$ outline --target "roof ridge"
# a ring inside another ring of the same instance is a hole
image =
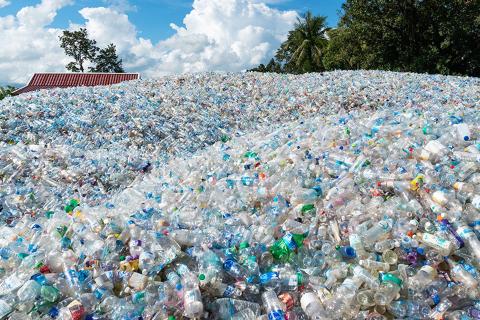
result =
[[[26,92],[37,90],[40,88],[46,88],[84,87],[100,86],[117,84],[126,81],[136,80],[140,78],[140,73],[70,73],[35,73],[29,82],[28,85],[13,92],[12,95],[17,95]]]

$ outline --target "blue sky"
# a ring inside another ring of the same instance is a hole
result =
[[[191,10],[193,1],[187,0],[132,0],[128,2],[133,8],[127,11],[129,18],[137,27],[140,36],[157,41],[164,39],[174,34],[175,31],[168,26],[173,22],[181,27],[183,19]],[[329,26],[335,26],[338,21],[338,13],[344,0],[275,0],[268,3],[269,6],[281,10],[294,10],[301,13],[307,10],[311,10],[315,14],[327,16]],[[107,0],[76,0],[74,4],[64,7],[60,11],[51,26],[58,28],[68,28],[69,22],[80,23],[84,20],[78,11],[85,7],[96,7],[105,6],[109,4]],[[0,15],[14,14],[21,8],[37,4],[40,1],[30,0],[13,0],[9,6],[0,9]]]
[[[65,29],[87,28],[90,38],[95,39],[101,48],[113,42],[117,47],[117,52],[122,59],[126,72],[140,72],[144,78],[156,78],[170,74],[212,71],[239,72],[269,61],[294,25],[299,14],[311,9],[314,14],[328,16],[327,24],[332,27],[337,24],[343,0],[114,0],[0,0],[0,43],[9,44],[0,47],[0,84],[23,84],[36,72],[65,72],[65,67],[71,60],[59,46],[58,38]]]

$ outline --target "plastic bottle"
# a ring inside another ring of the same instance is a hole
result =
[[[451,275],[454,280],[462,284],[468,288],[473,290],[478,287],[478,281],[466,270],[461,265],[450,259],[446,259],[451,269],[450,272]]]
[[[201,292],[198,286],[198,282],[196,278],[193,274],[187,274],[182,277],[183,295],[184,313],[186,317],[193,318],[199,318],[204,314],[204,309]]]
[[[35,300],[40,294],[41,289],[41,285],[37,282],[33,280],[28,280],[17,292],[17,296],[19,300],[19,301],[24,302]]]
[[[292,254],[295,250],[303,245],[303,241],[307,236],[304,234],[294,234],[287,232],[283,237],[278,240],[270,247],[270,251],[274,258],[281,261],[286,261],[291,258]]]
[[[374,299],[376,304],[384,306],[388,305],[392,300],[394,300],[400,291],[403,282],[401,279],[390,273],[387,273],[382,276],[382,281],[379,288],[374,295]]]
[[[363,268],[361,266],[357,265],[358,266],[355,266],[353,270],[353,274],[362,280],[370,289],[374,289],[378,288],[380,283],[379,282],[377,278],[373,276],[373,275]]]
[[[285,317],[284,306],[280,301],[277,296],[275,292],[270,290],[266,290],[262,295],[262,301],[265,309],[267,313],[268,320],[283,320],[287,319]]]
[[[438,320],[442,319],[445,312],[453,305],[451,301],[450,300],[445,298],[430,312],[429,317],[431,319]]]
[[[469,141],[471,138],[471,133],[469,127],[466,123],[455,124],[457,135],[459,140],[463,142],[464,141]]]
[[[440,237],[434,234],[426,233],[417,233],[417,235],[425,245],[433,248],[439,252],[444,256],[449,256],[453,249],[453,245],[452,242],[446,239]]]
[[[311,319],[319,320],[322,319],[326,319],[328,318],[325,313],[325,311],[317,295],[313,292],[304,292],[301,297],[300,302],[301,306],[306,315]]]
[[[437,271],[432,266],[426,265],[425,265],[412,277],[409,280],[409,286],[415,289],[419,289],[425,287],[431,282],[434,280],[437,275]]]
[[[469,250],[474,256],[476,260],[477,265],[480,265],[480,242],[472,229],[464,224],[461,224],[456,230],[458,234],[464,241],[466,245],[466,246]]]
[[[260,315],[260,305],[256,303],[248,301],[229,298],[221,298],[215,300],[213,304],[215,312],[215,316],[220,319],[228,319],[235,314],[244,310],[249,309],[253,311],[256,316]]]
[[[383,220],[381,221],[380,221],[375,225],[364,233],[362,236],[364,243],[371,245],[378,240],[385,236],[391,231],[392,227],[392,221],[390,220]]]
[[[257,315],[249,307],[238,312],[231,316],[231,319],[234,320],[255,320],[257,319]]]

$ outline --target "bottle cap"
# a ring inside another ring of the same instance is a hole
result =
[[[382,283],[383,282],[391,282],[396,284],[400,287],[401,287],[403,282],[401,279],[390,273],[384,273],[380,275]]]

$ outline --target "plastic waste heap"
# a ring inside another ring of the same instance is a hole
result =
[[[356,319],[480,319],[480,79],[382,72],[350,71],[298,76],[247,74],[205,74],[170,77],[155,81],[143,81],[102,88],[84,88],[35,93],[1,101],[0,188],[2,221],[0,225],[0,319],[122,320],[145,319],[233,319],[237,320]]]

